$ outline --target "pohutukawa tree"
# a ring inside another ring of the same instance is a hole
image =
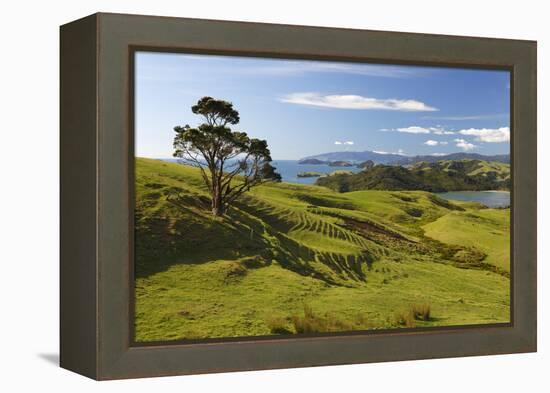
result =
[[[240,119],[238,111],[234,109],[232,103],[210,97],[203,97],[191,108],[193,113],[203,116],[205,122],[194,128],[188,125],[174,127],[176,134],[174,141],[174,156],[182,159],[185,163],[199,168],[205,184],[211,195],[211,201],[212,213],[217,216],[222,216],[229,205],[245,192],[256,186],[266,182],[281,181],[281,177],[271,164],[272,159],[266,141],[248,137],[245,132],[232,131],[227,125],[237,125]]]

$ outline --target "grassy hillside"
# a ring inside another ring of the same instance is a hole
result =
[[[476,247],[487,254],[486,262],[491,264],[505,271],[509,272],[510,266],[510,237],[509,226],[510,218],[509,209],[482,209],[484,210],[474,211],[464,214],[450,213],[424,226],[426,236],[436,239],[445,243],[472,246]],[[450,232],[449,228],[454,228]]]
[[[196,169],[149,159],[136,159],[136,340],[141,341],[318,332],[367,329],[505,322],[509,320],[509,281],[505,263],[497,254],[505,255],[509,223],[507,210],[479,209],[479,205],[449,203],[427,192],[361,191],[341,194],[322,187],[283,183],[261,186],[249,192],[221,219],[210,215],[208,196]],[[484,248],[472,240],[478,231],[491,231]],[[465,216],[469,226],[457,226],[452,220],[462,221]]]
[[[510,188],[510,169],[509,164],[476,160],[453,160],[451,161],[425,162],[417,163],[407,168],[401,166],[379,165],[355,174],[334,176],[329,178],[321,178],[317,180],[316,184],[327,187],[340,192],[375,189],[380,190],[421,190],[433,192],[438,192],[468,190],[502,190]]]
[[[493,179],[497,182],[504,182],[510,179],[510,165],[507,163],[503,163],[494,161],[474,160],[447,160],[434,163],[420,162],[411,166],[411,170],[428,172],[429,171],[442,171],[449,174],[460,175],[464,175],[470,177],[474,177],[479,176]]]

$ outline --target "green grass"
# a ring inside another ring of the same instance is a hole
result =
[[[509,229],[510,223],[510,209],[482,209],[468,212],[467,214],[455,212],[448,214],[424,226],[425,234],[430,237],[445,243],[456,245],[472,246],[477,248],[487,254],[486,262],[506,271],[510,272],[510,233]]]
[[[490,172],[494,172],[498,174],[499,178],[503,180],[510,179],[510,164],[503,163],[494,161],[479,161],[479,166],[468,173],[469,176],[474,176],[480,174],[486,174]]]
[[[507,255],[509,222],[503,219],[510,211],[486,209],[441,200],[426,192],[362,191],[340,194],[321,187],[281,183],[262,186],[249,191],[222,219],[213,217],[209,211],[209,200],[196,169],[149,159],[136,159],[136,340],[141,341],[225,337],[404,327],[394,315],[405,314],[419,305],[429,307],[430,318],[414,320],[415,326],[434,326],[505,322],[509,321],[509,279],[481,265],[466,269],[469,265],[459,265],[452,255],[472,254],[474,250],[495,265],[499,255]],[[492,242],[485,244],[480,232]],[[477,244],[467,240],[478,238]]]

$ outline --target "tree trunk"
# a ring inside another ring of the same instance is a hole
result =
[[[212,210],[213,215],[218,216],[223,216],[224,212],[224,210],[223,206],[215,206],[217,207],[213,207]]]
[[[221,191],[218,187],[213,187],[212,204],[212,211],[213,215],[218,216],[223,216],[224,212],[224,206],[222,198]]]

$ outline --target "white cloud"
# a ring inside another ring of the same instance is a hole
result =
[[[430,146],[446,145],[449,143],[445,141],[428,140],[422,144]]]
[[[312,73],[332,73],[358,75],[376,77],[399,78],[411,78],[419,76],[428,75],[433,71],[413,67],[369,64],[329,62],[325,61],[290,61],[281,61],[268,64],[242,68],[243,72],[281,76],[297,76]]]
[[[384,128],[379,131],[394,131],[407,133],[420,134],[428,134],[432,133],[436,135],[451,135],[456,133],[453,131],[447,130],[439,126],[433,127],[410,126],[408,127],[403,127],[394,129],[390,129]]]
[[[354,142],[352,141],[346,141],[344,142],[343,143],[343,144],[348,145],[354,145]]]
[[[452,135],[456,133],[453,131],[446,130],[438,126],[439,127],[431,127],[430,130],[433,134],[438,135]]]
[[[397,128],[396,131],[401,132],[417,134],[429,134],[430,132],[430,130],[426,128],[417,126],[408,126],[410,127]]]
[[[335,141],[334,144],[337,145],[342,145],[342,142],[340,141]]]
[[[460,134],[464,135],[475,136],[477,141],[490,143],[507,142],[510,140],[510,127],[502,127],[495,129],[486,129],[488,128],[478,129],[472,128],[459,131]]]
[[[448,154],[446,153],[433,153],[429,155],[433,156],[444,156]]]
[[[385,155],[390,154],[405,155],[403,149],[398,149],[398,151],[394,152],[383,151],[379,150],[373,150],[374,153],[383,154]]]
[[[286,96],[281,99],[282,102],[304,105],[342,109],[375,110],[388,110],[409,112],[428,111],[437,111],[436,108],[429,106],[422,102],[410,99],[380,99],[355,95],[323,95],[319,93],[309,92],[303,93],[293,93]]]
[[[456,142],[456,147],[463,149],[465,151],[473,150],[473,149],[477,147],[477,146],[473,144],[466,141],[465,139],[458,138],[453,141]]]

